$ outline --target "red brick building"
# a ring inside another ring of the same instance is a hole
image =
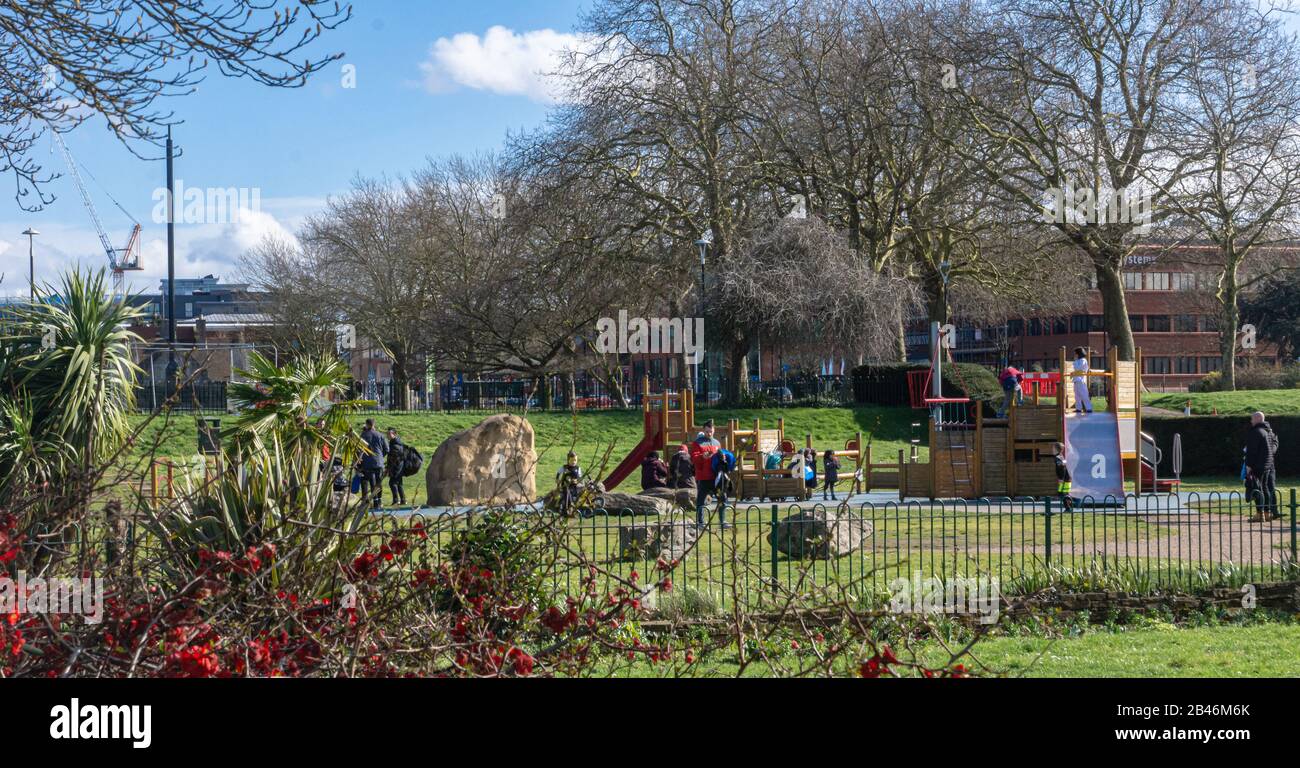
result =
[[[1220,367],[1218,306],[1214,296],[1218,284],[1215,270],[1197,262],[1196,252],[1213,246],[1192,245],[1169,252],[1156,249],[1135,252],[1124,272],[1126,302],[1136,346],[1143,352],[1143,382],[1149,389],[1181,391]],[[958,322],[954,359],[998,367],[1009,357],[1022,369],[1057,370],[1060,348],[1088,347],[1093,367],[1103,367],[1111,343],[1103,330],[1102,299],[1094,281],[1079,307],[1068,316],[1009,317],[1003,325],[978,327]],[[1278,364],[1276,345],[1260,338],[1255,349],[1239,352],[1238,364]],[[907,342],[910,359],[928,359],[929,334],[921,323],[909,328]],[[1295,261],[1298,249],[1293,246],[1263,249],[1256,258],[1284,258]]]

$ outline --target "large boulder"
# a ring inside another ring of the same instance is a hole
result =
[[[650,488],[641,491],[638,495],[649,496],[666,500],[684,509],[694,509],[695,499],[695,493],[692,489]]]
[[[538,459],[534,445],[534,430],[526,419],[510,414],[502,414],[489,417],[473,427],[456,433],[443,442],[430,457],[426,474],[427,503],[434,506],[455,506],[488,504],[512,505],[530,503],[536,496],[535,471]]]
[[[769,543],[776,550],[792,558],[816,558],[821,559],[839,557],[862,548],[873,532],[872,524],[851,512],[845,507],[831,510],[820,508],[801,511],[776,524],[768,536]]]
[[[614,516],[660,516],[671,515],[674,510],[674,505],[671,501],[653,496],[638,495],[616,492],[607,492],[599,496],[594,512]]]
[[[683,518],[668,520],[652,520],[619,526],[618,553],[621,560],[635,560],[640,559],[673,561],[682,559],[698,538],[699,531],[694,521]]]

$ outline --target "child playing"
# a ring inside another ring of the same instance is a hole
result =
[[[1055,462],[1055,470],[1058,481],[1058,496],[1061,501],[1065,511],[1071,511],[1073,506],[1073,500],[1070,494],[1072,484],[1071,477],[1065,458],[1065,447],[1061,442],[1053,443],[1053,450]]]
[[[829,491],[829,500],[836,500],[835,487],[838,480],[838,472],[841,466],[839,460],[835,458],[834,451],[829,449],[824,452],[823,461],[823,471],[825,480],[823,487],[823,500],[827,500],[827,495]]]
[[[566,463],[557,473],[557,483],[561,492],[561,498],[560,509],[562,514],[568,514],[572,509],[573,505],[577,503],[580,484],[583,474],[575,451],[569,451],[566,458]]]
[[[1077,347],[1074,351],[1075,356],[1074,365],[1073,384],[1076,402],[1075,407],[1076,413],[1080,415],[1093,413],[1088,386],[1088,377],[1089,365],[1085,348]]]

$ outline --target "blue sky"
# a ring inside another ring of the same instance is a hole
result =
[[[423,164],[426,157],[500,149],[507,132],[540,126],[549,108],[543,72],[551,52],[565,45],[584,5],[576,0],[476,0],[472,2],[436,2],[432,0],[354,0],[352,21],[323,38],[321,48],[345,52],[345,58],[321,72],[301,89],[274,89],[212,73],[196,93],[167,102],[184,123],[173,135],[185,155],[177,161],[176,177],[184,187],[257,189],[261,206],[235,223],[211,222],[178,225],[177,274],[182,277],[212,273],[232,278],[237,255],[269,232],[290,233],[329,196],[345,191],[354,176],[402,175]],[[123,245],[132,223],[108,198],[111,193],[143,226],[145,271],[127,275],[135,290],[156,290],[158,277],[165,274],[165,226],[153,222],[154,191],[164,184],[164,163],[139,160],[113,139],[100,119],[91,119],[67,137],[68,146],[94,178],[85,179],[112,242]],[[98,265],[107,263],[62,160],[46,139],[35,149],[38,162],[65,175],[46,188],[59,198],[39,213],[23,213],[9,192],[0,197],[0,294],[27,293],[27,239],[19,233],[36,226],[37,281],[53,280],[58,270],[77,262]],[[345,87],[345,65],[354,65],[355,87]]]

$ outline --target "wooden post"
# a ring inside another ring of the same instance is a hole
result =
[[[905,451],[900,449],[899,454],[899,497],[900,501],[905,500],[905,493],[907,486],[907,475],[908,471],[905,459]]]
[[[861,484],[858,491],[865,493],[870,493],[871,471],[871,458],[870,454],[871,450],[869,446],[862,446],[860,442],[859,455],[859,463],[862,474]]]
[[[1108,410],[1118,418],[1119,383],[1118,378],[1118,361],[1117,348],[1112,346],[1108,352],[1107,361],[1110,373],[1109,379],[1110,383],[1108,390]]]
[[[982,426],[983,418],[982,403],[973,403],[976,413],[974,446],[971,466],[974,467],[972,479],[972,488],[976,498],[983,497],[982,468]]]

